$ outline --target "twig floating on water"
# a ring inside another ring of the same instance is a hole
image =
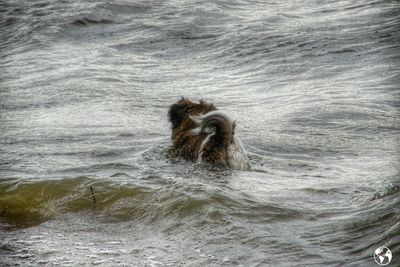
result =
[[[91,191],[93,200],[93,208],[97,207],[96,206],[96,199],[94,193],[93,187],[91,185],[90,187]]]

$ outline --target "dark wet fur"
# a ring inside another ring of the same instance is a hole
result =
[[[205,117],[200,125],[199,125],[190,118],[190,115],[193,116],[206,114],[211,111],[217,110],[214,105],[203,101],[195,103],[185,98],[183,98],[171,106],[168,113],[169,119],[172,124],[172,128],[173,154],[191,160],[196,160],[199,155],[202,143],[210,134],[206,130],[207,128],[211,128],[215,129],[215,134],[211,136],[202,151],[202,160],[208,162],[226,165],[228,155],[227,151],[229,143],[232,142],[234,132],[235,124],[230,121],[229,118],[222,114],[217,113]],[[194,135],[190,132],[199,126],[202,126],[200,133]]]
[[[168,114],[169,119],[172,124],[172,128],[174,129],[180,126],[184,119],[188,117],[190,115],[198,115],[206,113],[210,111],[216,110],[215,106],[213,104],[209,104],[202,100],[200,100],[199,104],[194,103],[187,99],[183,97],[178,101],[178,102],[170,106],[170,108]]]

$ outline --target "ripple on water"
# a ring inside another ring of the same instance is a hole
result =
[[[99,265],[103,266],[132,265],[176,266],[293,265],[338,266],[344,263],[363,266],[373,264],[373,248],[386,244],[396,256],[399,251],[398,113],[399,5],[394,1],[368,0],[361,3],[345,0],[322,3],[315,1],[260,2],[232,1],[162,1],[88,1],[0,1],[0,80],[0,257],[3,265]],[[249,153],[252,169],[248,171],[235,171],[168,157],[170,128],[166,116],[168,106],[182,95],[195,99],[205,98],[237,119],[237,131]],[[394,257],[393,266],[400,262]]]

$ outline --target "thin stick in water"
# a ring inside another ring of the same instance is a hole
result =
[[[91,185],[90,187],[91,191],[93,200],[93,208],[97,207],[96,206],[96,199],[94,193],[93,187]]]

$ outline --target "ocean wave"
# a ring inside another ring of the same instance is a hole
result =
[[[372,264],[375,247],[387,245],[395,255],[399,254],[398,211],[399,202],[398,149],[399,119],[398,83],[400,13],[397,1],[368,0],[361,3],[345,0],[324,3],[315,1],[277,2],[245,1],[101,1],[5,1],[0,2],[0,252],[5,265],[69,264],[73,266],[97,264],[106,266],[159,264],[206,266],[259,265],[293,265],[336,266],[346,264],[363,266]],[[167,109],[181,96],[209,101],[236,119],[237,131],[249,155],[252,168],[247,171],[237,171],[168,157],[171,130],[167,118]]]
[[[94,213],[100,218],[111,221],[132,220],[148,221],[152,223],[173,218],[178,221],[187,219],[196,220],[211,220],[228,216],[233,216],[248,220],[258,220],[262,218],[267,221],[288,220],[302,217],[301,211],[291,210],[286,207],[280,207],[273,204],[261,204],[245,197],[231,196],[218,191],[210,192],[197,187],[189,189],[184,185],[171,182],[163,185],[158,183],[159,178],[153,177],[144,178],[149,184],[131,184],[125,173],[117,173],[110,178],[117,181],[95,179],[87,177],[80,177],[54,180],[22,181],[18,179],[2,179],[0,186],[0,215],[2,220],[16,227],[25,227],[42,223],[45,221],[54,219],[65,213]],[[117,182],[123,176],[125,182]]]

